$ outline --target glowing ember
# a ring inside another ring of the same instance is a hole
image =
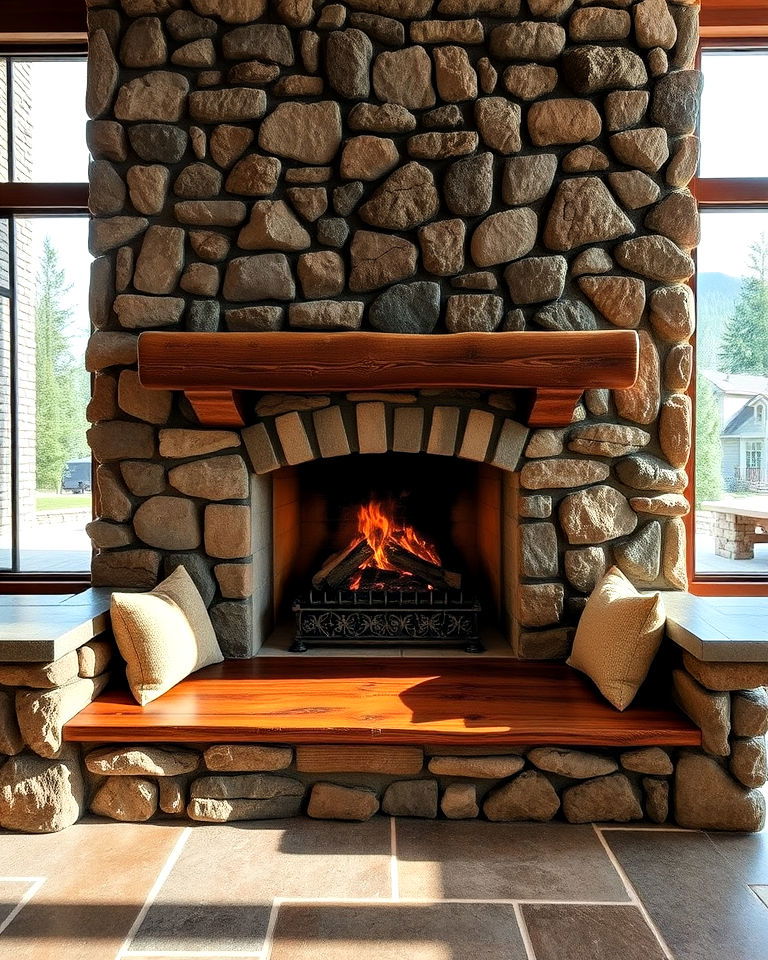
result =
[[[366,541],[374,553],[360,564],[360,569],[350,580],[348,589],[359,590],[365,578],[367,589],[384,589],[386,585],[378,582],[370,583],[370,577],[365,577],[365,569],[397,574],[404,578],[404,587],[414,589],[413,577],[410,572],[396,565],[392,558],[393,548],[404,550],[416,557],[436,566],[441,567],[441,561],[435,546],[419,535],[413,527],[398,520],[392,503],[373,500],[358,509],[357,519],[360,542]],[[432,584],[427,584],[427,589],[433,589]]]

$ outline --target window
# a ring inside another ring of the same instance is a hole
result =
[[[28,56],[0,58],[0,576],[32,578],[87,574],[92,549],[83,528],[91,516],[91,468],[85,433],[90,384],[82,360],[89,332],[88,295],[90,257],[88,253],[87,180],[84,97],[86,67],[84,57],[33,58]],[[71,184],[82,184],[80,205],[73,205]],[[58,184],[67,184],[68,191],[59,191]]]
[[[768,474],[765,461],[765,400],[768,389],[768,128],[744,115],[749,99],[743,91],[764,89],[768,83],[768,47],[754,44],[739,48],[703,45],[701,59],[704,81],[700,127],[701,159],[696,191],[700,201],[702,233],[697,255],[696,408],[694,507],[691,525],[693,589],[708,582],[716,592],[724,592],[723,585],[757,581],[754,588],[763,591],[768,577],[768,544],[752,542],[747,550],[734,551],[728,538],[748,536],[752,527],[757,541],[761,525],[752,521],[768,508]],[[740,560],[731,559],[735,553],[752,555]]]

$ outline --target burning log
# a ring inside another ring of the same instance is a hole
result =
[[[461,574],[454,572],[448,571],[441,567],[417,556],[406,549],[394,544],[388,544],[386,548],[387,558],[393,567],[418,579],[435,588],[442,589],[460,589],[462,580]]]
[[[369,560],[373,557],[374,552],[367,540],[363,539],[352,544],[344,550],[330,557],[323,566],[312,579],[312,585],[317,589],[339,589]]]

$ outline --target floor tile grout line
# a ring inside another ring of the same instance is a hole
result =
[[[262,960],[270,960],[279,911],[281,906],[285,901],[281,898],[274,898],[272,904],[260,956]]]
[[[524,916],[522,910],[522,906],[519,902],[514,904],[514,911],[518,927],[526,954],[527,960],[537,960],[535,952]]]
[[[199,960],[236,960],[261,960],[263,952],[213,951],[174,951],[149,951],[137,952],[127,951],[124,956],[133,960],[153,960],[163,958],[176,958],[176,960]]]
[[[32,898],[40,889],[46,881],[47,877],[3,877],[1,882],[28,882],[30,885],[14,908],[0,925],[0,936],[6,930],[21,911]]]
[[[115,960],[121,960],[129,950],[134,938],[154,901],[162,888],[181,854],[192,831],[192,827],[187,827],[183,830],[157,876],[121,947],[117,952]]]
[[[397,848],[397,840],[396,817],[390,817],[390,871],[391,899],[394,903],[400,900],[399,878],[399,868]]]
[[[657,926],[653,920],[615,854],[610,847],[600,828],[593,824],[593,828],[610,861],[624,886],[633,904],[637,907],[646,923],[659,944],[663,953],[668,960],[676,960]]]
[[[623,907],[635,905],[627,900],[552,900],[520,898],[516,899],[448,898],[427,898],[407,897],[397,900],[395,905],[420,905],[437,906],[445,904],[489,905],[512,906],[516,905],[591,906]],[[348,905],[392,906],[394,902],[381,898],[354,898],[350,897],[326,898],[314,898],[287,897],[279,899],[280,905]]]

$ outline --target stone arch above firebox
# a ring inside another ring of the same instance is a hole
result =
[[[326,459],[354,454],[408,453],[453,456],[488,464],[509,472],[517,471],[530,430],[513,417],[513,411],[499,407],[512,405],[505,395],[485,398],[452,393],[437,392],[427,397],[411,394],[349,394],[339,399],[313,396],[294,398],[267,395],[257,405],[257,421],[241,431],[255,474],[266,474],[285,466],[292,466],[318,459]]]

